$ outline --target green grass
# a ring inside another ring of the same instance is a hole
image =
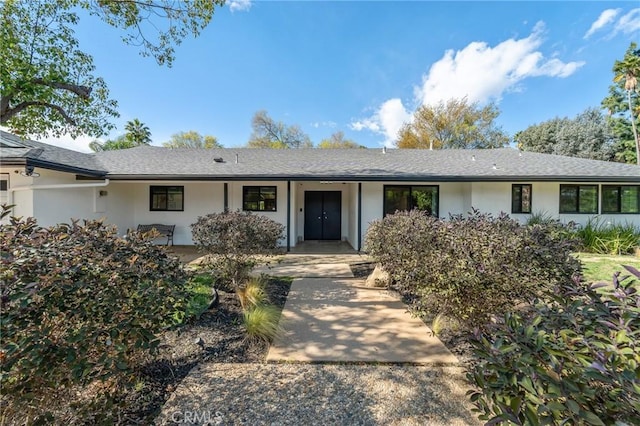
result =
[[[610,282],[614,273],[618,271],[626,272],[621,265],[630,265],[640,269],[640,257],[629,255],[622,256],[595,254],[582,252],[575,255],[583,264],[583,273],[585,281],[591,283],[604,281],[605,282]]]

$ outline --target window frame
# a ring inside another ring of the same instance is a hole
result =
[[[278,212],[278,189],[276,185],[250,185],[242,187],[242,211],[259,212]],[[268,188],[269,190],[273,190],[274,196],[274,209],[260,209],[258,206],[258,209],[250,209],[246,208],[247,199],[247,191],[251,189],[258,189],[258,195],[260,196],[264,188]]]
[[[559,214],[598,214],[600,205],[600,190],[599,185],[595,184],[560,184],[559,189],[559,194],[558,199],[559,203],[558,210]],[[580,211],[580,189],[584,187],[587,188],[595,188],[596,192],[595,197],[595,211],[584,212]],[[570,211],[562,210],[562,190],[567,187],[572,187],[577,189],[576,194],[575,206],[576,210],[574,211]]]
[[[410,209],[406,211],[410,211],[414,209],[412,193],[413,193],[413,188],[435,188],[436,192],[436,206],[435,210],[430,214],[434,217],[439,217],[440,201],[440,185],[397,185],[391,184],[389,185],[383,185],[383,217],[389,214],[395,214],[393,213],[387,213],[387,201],[386,194],[388,188],[396,188],[409,189],[409,199],[412,204]]]
[[[600,196],[601,198],[602,214],[640,214],[640,185],[602,185]],[[623,188],[637,188],[638,194],[637,204],[638,212],[622,212],[622,192]],[[617,188],[618,190],[617,202],[618,210],[616,211],[604,210],[605,205],[604,198],[606,188]]]
[[[524,184],[518,183],[516,184],[512,184],[511,197],[511,214],[532,214],[533,206],[533,197],[532,184]],[[523,211],[523,205],[522,188],[527,186],[529,189],[529,211]],[[520,193],[519,212],[514,209],[515,206],[514,201],[514,191],[516,187],[520,187]]]
[[[184,185],[151,185],[149,188],[149,211],[174,212],[184,212],[185,196]],[[180,209],[169,209],[169,204],[168,200],[169,192],[169,188],[179,188],[182,195],[182,201]],[[153,199],[155,195],[160,193],[159,189],[164,189],[165,196],[166,202],[166,208],[154,208]]]

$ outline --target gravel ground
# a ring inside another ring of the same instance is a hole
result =
[[[171,397],[156,420],[156,425],[190,424],[207,425],[304,425],[308,424],[335,425],[480,425],[471,412],[465,396],[468,387],[461,367],[429,367],[404,365],[320,364],[216,364],[200,364],[188,375]]]

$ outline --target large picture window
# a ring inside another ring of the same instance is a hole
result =
[[[531,213],[532,199],[532,184],[512,184],[512,213]]]
[[[248,211],[277,211],[277,190],[276,186],[243,186],[243,210]]]
[[[416,209],[426,211],[431,215],[438,216],[439,186],[384,186],[384,215],[391,214],[399,211]]]
[[[602,213],[640,213],[640,186],[624,186],[602,185]]]
[[[598,189],[597,185],[560,185],[560,204],[559,213],[581,213],[598,214]]]
[[[150,186],[150,211],[184,211],[184,186]]]

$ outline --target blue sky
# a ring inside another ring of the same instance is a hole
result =
[[[92,18],[84,16],[76,31],[82,48],[94,57],[97,74],[105,79],[122,116],[114,121],[119,128],[109,136],[114,137],[123,131],[125,121],[138,118],[150,127],[154,145],[167,141],[174,132],[193,130],[215,136],[226,147],[243,146],[250,137],[252,115],[263,108],[276,120],[299,125],[315,143],[337,131],[343,131],[347,137],[369,147],[390,146],[399,128],[417,106],[463,95],[482,104],[494,100],[502,112],[497,121],[511,135],[527,126],[559,116],[574,116],[588,107],[597,107],[608,92],[614,60],[622,58],[630,42],[640,40],[640,2],[429,2],[354,1],[346,2],[289,1],[284,2],[236,0],[218,10],[210,24],[198,38],[188,38],[176,50],[176,60],[172,68],[158,66],[152,58],[142,58],[135,47],[124,45],[120,40],[121,33]],[[56,144],[86,151],[90,137],[73,141],[65,137]]]

